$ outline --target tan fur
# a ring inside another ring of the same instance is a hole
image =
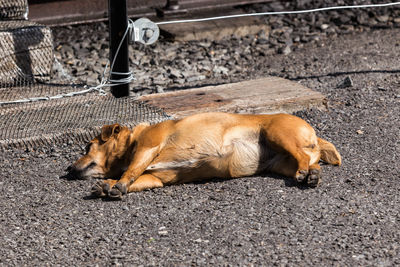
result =
[[[93,188],[93,194],[97,196],[106,196],[119,199],[125,193],[163,186],[170,184],[182,183],[211,178],[231,178],[249,176],[265,171],[272,172],[295,178],[299,182],[307,182],[311,187],[320,183],[320,167],[318,163],[320,159],[330,164],[341,165],[341,158],[333,144],[316,136],[314,129],[302,119],[288,114],[264,115],[249,115],[218,113],[204,113],[187,117],[181,120],[170,120],[153,125],[141,124],[130,130],[117,124],[104,126],[100,135],[91,141],[87,154],[72,165],[72,172],[82,178],[112,178],[96,184]]]

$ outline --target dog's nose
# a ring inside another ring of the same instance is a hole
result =
[[[77,174],[78,172],[77,168],[73,165],[69,166],[68,166],[66,170],[69,174]]]

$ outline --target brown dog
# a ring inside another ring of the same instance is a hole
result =
[[[92,189],[93,196],[119,199],[128,192],[139,191],[171,184],[182,183],[216,177],[223,178],[231,178],[249,176],[265,171],[271,172],[294,178],[297,182],[304,182],[313,187],[319,185],[321,173],[319,161],[322,160],[330,164],[341,165],[341,157],[333,144],[316,136],[314,129],[302,119],[288,114],[264,115],[252,115],[217,113],[196,114],[180,120],[169,120],[154,125],[140,124],[132,130],[117,124],[103,126],[100,135],[91,141],[87,148],[87,153],[70,167],[70,172],[79,178],[113,178],[95,184]],[[121,177],[118,181],[115,177]]]

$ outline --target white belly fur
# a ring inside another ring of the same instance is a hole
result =
[[[255,174],[259,168],[259,162],[262,155],[262,149],[259,143],[259,132],[245,127],[233,127],[223,135],[222,146],[220,141],[206,139],[199,143],[191,145],[197,149],[189,150],[190,145],[186,145],[186,149],[175,147],[175,157],[167,157],[171,161],[156,161],[147,167],[148,171],[180,170],[185,169],[197,168],[205,165],[205,164],[217,167],[222,171],[229,173],[231,177],[249,176]]]

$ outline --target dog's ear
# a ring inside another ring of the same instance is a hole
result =
[[[102,127],[101,134],[101,140],[105,142],[112,136],[119,133],[120,132],[122,127],[118,124],[113,124],[111,125],[105,125]]]

